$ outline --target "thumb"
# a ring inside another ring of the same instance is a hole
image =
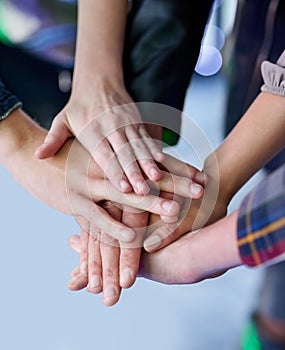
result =
[[[54,120],[48,133],[42,145],[37,148],[35,152],[35,156],[39,159],[43,159],[51,157],[56,154],[56,153],[63,145],[67,139],[73,135],[70,131],[68,127],[59,115],[54,119]]]

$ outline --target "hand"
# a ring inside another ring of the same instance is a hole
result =
[[[202,229],[195,231],[186,233],[173,243],[154,253],[150,253],[142,251],[140,266],[138,273],[138,277],[143,277],[154,281],[166,284],[190,284],[199,282],[205,279],[219,276],[229,269],[238,266],[242,264],[238,249],[236,234],[238,211]],[[83,278],[79,274],[79,268],[73,271],[72,276],[76,276],[74,281],[76,281],[78,290],[84,288],[87,284],[87,278],[84,279],[84,283],[82,283]],[[80,242],[80,237],[75,235],[70,238],[69,243],[72,249],[80,253],[81,249]]]
[[[110,237],[101,234],[97,239],[89,235],[85,232],[82,232],[81,237],[75,235],[70,238],[69,243],[72,248],[80,253],[80,265],[71,272],[71,279],[68,284],[69,290],[79,290],[87,287],[87,291],[97,294],[103,291],[103,303],[107,306],[111,306],[118,302],[122,288],[128,288],[132,286],[135,281],[139,266],[142,242],[148,218],[148,213],[130,213],[128,210],[122,213],[109,201],[107,209],[110,215],[119,220],[121,218],[123,223],[136,230],[136,241],[129,244],[121,244]]]
[[[140,267],[139,276],[158,282],[169,284],[187,284],[199,282],[207,278],[217,277],[229,269],[241,265],[236,235],[238,211],[222,219],[211,225],[196,231],[187,233],[171,244],[160,250],[154,253],[143,252]]]
[[[212,223],[225,216],[227,212],[227,208],[230,198],[219,188],[219,176],[218,169],[213,165],[211,169],[211,175],[208,176],[200,172],[193,174],[193,167],[172,157],[167,157],[163,163],[170,172],[174,172],[182,177],[182,182],[191,173],[191,178],[205,186],[203,198],[190,200],[185,198],[180,197],[180,219],[175,223],[169,223],[165,224],[160,221],[158,222],[159,218],[151,214],[148,230],[148,237],[144,243],[144,248],[149,252],[153,252],[164,247],[178,239],[181,236],[190,231],[195,230]],[[167,198],[173,198],[171,184],[171,182],[168,190],[166,185],[163,188],[164,193],[161,193],[161,196]],[[184,181],[184,189],[187,188]],[[183,192],[179,190],[179,195]],[[176,196],[175,201],[179,201]],[[181,188],[183,188],[183,184],[181,183]]]
[[[162,179],[162,174],[155,161],[160,162],[165,158],[160,147],[156,141],[151,138],[142,122],[139,111],[123,86],[117,83],[113,84],[105,82],[103,86],[97,86],[96,93],[89,97],[88,93],[80,96],[72,94],[69,102],[55,118],[43,144],[36,151],[36,156],[40,159],[51,157],[62,147],[68,138],[75,136],[91,155],[117,190],[127,193],[133,190],[138,194],[145,195],[150,191],[143,174],[152,181],[156,181]]]
[[[54,157],[46,160],[38,160],[33,156],[35,148],[46,137],[46,131],[37,125],[20,110],[16,110],[5,120],[1,122],[0,129],[1,140],[0,163],[13,175],[17,182],[30,192],[34,197],[56,209],[68,214],[85,218],[87,222],[95,223],[101,229],[121,241],[129,241],[134,239],[134,232],[126,226],[112,218],[98,204],[109,199],[119,203],[156,213],[163,216],[176,217],[180,207],[174,202],[165,200],[153,195],[137,196],[133,193],[123,195],[112,186],[104,177],[101,171],[95,162],[90,162],[90,154],[76,141],[69,140]]]

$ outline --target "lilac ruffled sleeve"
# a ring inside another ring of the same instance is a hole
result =
[[[264,81],[264,85],[261,87],[261,91],[267,92],[278,95],[285,96],[285,49],[282,54],[278,60],[275,64],[268,61],[264,61],[262,64],[261,68],[262,76]]]

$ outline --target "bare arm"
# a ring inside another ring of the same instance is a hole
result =
[[[261,92],[239,122],[220,147],[206,160],[204,169],[208,176],[211,177],[214,163],[217,162],[219,171],[219,180],[221,196],[225,197],[228,203],[233,195],[249,180],[251,176],[261,168],[281,150],[285,145],[284,132],[285,134],[285,98],[281,96],[270,94],[272,93]]]

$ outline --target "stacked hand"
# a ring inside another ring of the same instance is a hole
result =
[[[69,286],[70,290],[79,290],[87,286],[88,291],[96,294],[103,291],[103,301],[105,305],[113,305],[119,300],[121,288],[127,288],[133,285],[138,272],[139,264],[141,258],[139,275],[158,281],[166,283],[189,283],[208,277],[207,272],[212,271],[211,275],[224,270],[224,264],[212,265],[205,257],[209,253],[202,241],[195,250],[197,254],[192,254],[198,236],[188,232],[220,219],[226,214],[227,202],[217,201],[217,194],[211,185],[206,185],[203,199],[197,199],[190,201],[184,198],[175,198],[181,203],[180,218],[177,223],[163,223],[157,215],[150,215],[143,213],[135,214],[126,209],[120,214],[115,206],[109,203],[108,209],[117,219],[121,215],[122,222],[134,229],[138,229],[136,242],[126,245],[113,240],[106,243],[102,237],[94,243],[94,239],[86,237],[84,232],[80,236],[72,236],[69,242],[71,247],[80,253],[80,266],[72,271]],[[188,165],[181,166],[181,162],[167,155],[166,162],[169,170],[180,169],[179,175],[195,174],[195,168]],[[168,186],[164,186],[164,191],[160,194],[162,198],[173,196],[173,187],[169,181]],[[186,177],[181,177],[182,187],[186,185]],[[100,281],[100,285],[94,286],[94,281]],[[198,265],[205,260],[205,267]],[[142,228],[148,227],[146,234]],[[199,257],[198,250],[203,254]],[[170,178],[169,174],[164,178]],[[178,175],[171,175],[175,178]],[[147,253],[146,249],[152,253]],[[201,173],[198,177],[202,178]],[[144,245],[145,249],[140,248]],[[180,163],[180,167],[176,166]]]

